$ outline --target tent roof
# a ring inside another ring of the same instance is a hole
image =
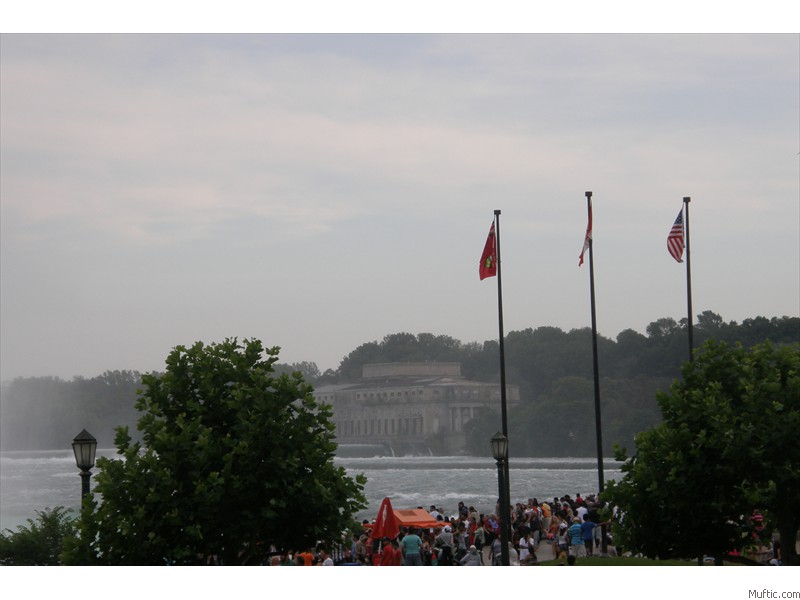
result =
[[[394,509],[393,512],[400,525],[406,527],[415,527],[426,528],[441,527],[450,524],[444,521],[436,521],[428,512],[423,509]]]

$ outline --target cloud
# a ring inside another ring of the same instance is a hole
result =
[[[601,329],[608,335],[683,311],[682,277],[665,251],[665,237],[684,196],[692,196],[697,304],[731,319],[796,311],[798,300],[798,41],[796,36],[574,35],[252,36],[179,35],[3,36],[0,40],[3,364],[18,373],[38,352],[26,339],[52,339],[46,366],[78,344],[73,368],[85,372],[109,356],[108,331],[126,340],[114,363],[132,369],[143,356],[164,357],[168,344],[263,330],[295,360],[317,360],[328,368],[358,344],[398,330],[441,332],[469,342],[497,336],[494,319],[477,319],[496,310],[491,286],[477,287],[476,264],[495,207],[503,210],[507,327],[586,326],[585,271],[576,269],[586,218],[584,191],[594,190]],[[741,272],[749,275],[752,289],[772,289],[768,298],[742,290]]]

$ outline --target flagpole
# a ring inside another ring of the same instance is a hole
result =
[[[501,272],[502,268],[500,244],[500,219],[501,209],[494,210],[495,220],[495,234],[497,273],[498,303],[499,341],[500,365],[501,401],[501,420],[502,432],[504,436],[508,437],[507,418],[506,387],[504,341],[503,309],[502,296],[502,279]]]
[[[685,207],[685,213],[684,217],[685,223],[685,239],[686,261],[687,287],[688,328],[689,361],[692,362],[693,358],[693,316],[692,301],[691,278],[690,244],[689,221],[689,209],[690,197],[684,197],[683,200]]]
[[[502,299],[502,267],[500,241],[500,218],[501,210],[495,208],[495,240],[498,295],[499,350],[500,358],[501,413],[501,424],[503,436],[508,440],[507,412],[506,379],[504,344],[503,306]],[[502,489],[499,500],[500,504],[500,511],[501,541],[501,561],[504,566],[510,566],[510,560],[508,544],[511,539],[511,527],[509,510],[510,504],[510,494],[509,461],[507,456],[503,466],[503,480],[500,485]]]
[[[597,457],[599,492],[604,492],[604,481],[602,439],[599,381],[598,353],[597,336],[596,313],[593,254],[593,239],[589,238],[589,247],[590,287],[592,335],[594,387]],[[592,191],[585,192],[587,200],[587,206],[591,220],[591,205]]]
[[[590,298],[591,304],[592,343],[593,355],[594,397],[595,412],[596,442],[598,477],[598,492],[602,493],[604,489],[604,476],[600,396],[597,333],[593,251],[593,233],[589,241]],[[601,532],[601,552],[604,556],[607,552],[606,535],[606,528],[603,524]],[[592,191],[585,192],[590,223],[592,218],[592,210],[591,205]]]

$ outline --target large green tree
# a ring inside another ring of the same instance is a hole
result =
[[[610,483],[603,497],[618,507],[621,517],[615,528],[625,546],[653,558],[695,557],[704,554],[718,556],[745,548],[752,539],[747,529],[753,509],[763,511],[780,533],[784,562],[796,565],[795,539],[800,523],[796,502],[800,495],[800,344],[776,346],[768,342],[748,349],[709,340],[684,367],[681,380],[674,382],[669,392],[657,395],[664,422],[636,436],[637,452],[622,466],[623,480]]]
[[[279,348],[264,349],[260,341],[230,339],[218,344],[177,347],[167,357],[165,373],[142,376],[143,389],[135,405],[143,414],[138,422],[142,443],[132,443],[126,427],[117,428],[116,444],[121,459],[99,459],[94,497],[84,500],[78,535],[64,556],[69,563],[130,565],[191,563],[214,555],[227,564],[251,564],[261,562],[273,545],[277,550],[302,547],[320,540],[339,539],[342,531],[352,522],[352,515],[364,506],[364,476],[348,477],[343,468],[333,465],[335,446],[330,407],[316,402],[311,389],[299,373],[276,375],[274,368]]]

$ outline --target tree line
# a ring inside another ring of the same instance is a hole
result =
[[[594,456],[596,452],[591,329],[587,328],[564,331],[556,327],[541,327],[508,332],[504,343],[507,383],[519,386],[521,403],[509,410],[509,436],[516,456]],[[661,415],[656,399],[657,392],[668,388],[679,375],[681,366],[688,358],[687,321],[665,317],[649,323],[645,335],[630,329],[623,330],[615,340],[598,335],[598,346],[604,454],[611,457],[615,445],[633,450],[635,434],[660,423]],[[336,371],[326,371],[316,381],[324,383],[349,383],[359,379],[363,364],[387,362],[446,361],[460,362],[465,378],[499,383],[499,342],[495,340],[478,343],[464,343],[445,335],[398,333],[360,346],[345,357]],[[698,314],[694,329],[695,348],[711,339],[748,348],[768,340],[780,345],[800,342],[800,317],[765,318],[760,316],[738,323],[725,321],[711,310]],[[466,425],[467,451],[474,455],[489,455],[488,439],[500,428],[499,412],[488,411]]]
[[[546,326],[508,332],[505,341],[507,383],[519,386],[521,403],[509,413],[509,433],[516,456],[592,456],[595,452],[591,330],[587,328],[567,330]],[[55,377],[18,378],[4,385],[0,405],[0,442],[3,450],[68,448],[73,436],[84,428],[96,435],[100,447],[113,447],[115,426],[126,425],[133,430],[139,415],[134,407],[142,375],[135,371],[112,371],[93,378],[76,377],[69,382]],[[604,450],[610,456],[614,445],[634,449],[634,434],[658,424],[662,417],[655,397],[658,391],[667,389],[680,375],[680,369],[688,354],[687,321],[663,317],[649,324],[644,334],[627,328],[614,339],[598,335],[598,343]],[[396,333],[360,345],[343,358],[338,368],[321,372],[313,361],[275,365],[276,373],[300,372],[312,386],[358,381],[363,364],[389,362],[447,361],[461,363],[463,376],[476,381],[500,382],[498,340],[465,343],[447,335]],[[725,322],[720,315],[707,310],[698,316],[693,330],[696,347],[709,339],[748,347],[769,340],[778,345],[800,341],[800,317],[756,317],[739,322]],[[488,440],[499,427],[499,414],[489,411],[467,425],[467,453],[478,455],[488,454]]]

